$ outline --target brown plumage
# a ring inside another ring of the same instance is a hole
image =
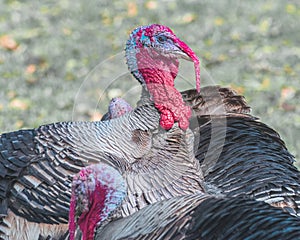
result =
[[[213,86],[200,89],[202,94],[198,94],[195,90],[190,90],[183,93],[183,97],[187,104],[192,107],[194,114],[190,121],[190,125],[195,137],[195,154],[200,163],[206,182],[216,186],[225,194],[232,197],[245,196],[266,202],[272,205],[283,209],[293,215],[300,217],[300,172],[294,165],[295,160],[286,147],[284,142],[277,132],[250,114],[250,108],[245,101],[243,97],[238,95],[230,89]]]
[[[242,95],[237,94],[233,89],[219,86],[218,84],[214,86],[208,86],[201,88],[201,92],[199,93],[194,89],[192,89],[181,92],[183,98],[187,105],[191,107],[193,111],[194,116],[216,115],[229,114],[250,114],[251,108],[247,103],[245,99]]]

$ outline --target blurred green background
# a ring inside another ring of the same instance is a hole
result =
[[[300,85],[299,81],[300,67],[300,4],[299,0],[289,1],[260,1],[256,0],[242,1],[168,1],[72,1],[68,0],[54,1],[29,1],[0,0],[0,132],[10,131],[22,128],[31,128],[47,123],[72,120],[98,120],[106,110],[107,103],[112,96],[124,96],[133,103],[139,96],[138,84],[128,74],[122,52],[129,33],[134,28],[140,25],[155,23],[167,25],[198,54],[201,60],[202,86],[216,84],[232,87],[245,96],[255,115],[278,131],[287,144],[290,151],[300,160]],[[192,64],[183,62],[177,86],[182,90],[195,86]]]

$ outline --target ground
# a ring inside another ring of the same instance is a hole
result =
[[[124,45],[130,31],[140,25],[155,23],[167,25],[198,54],[201,60],[201,86],[216,84],[232,87],[245,96],[253,110],[253,114],[278,131],[293,154],[300,160],[300,86],[299,82],[300,66],[300,4],[298,0],[290,1],[271,0],[267,1],[252,0],[244,1],[175,1],[171,0],[157,1],[75,1],[66,0],[58,1],[18,1],[9,0],[0,2],[0,132],[10,131],[22,128],[32,128],[47,123],[74,120],[98,120],[105,111],[109,99],[116,96],[124,97],[132,103],[138,99],[140,90],[137,83],[128,73],[124,59]],[[183,62],[176,85],[182,90],[195,87],[192,64]]]

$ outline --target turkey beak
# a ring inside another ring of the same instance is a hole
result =
[[[184,52],[178,47],[177,49],[173,50],[173,54],[177,56],[179,58],[181,58],[185,60],[193,62],[193,59],[188,55]]]
[[[200,62],[198,57],[189,46],[179,39],[178,38],[175,40],[175,44],[178,49],[173,53],[177,55],[177,56],[186,60],[194,62],[194,66],[196,79],[196,86],[197,92],[200,92]]]

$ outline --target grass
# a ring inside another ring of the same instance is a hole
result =
[[[300,95],[299,84],[300,62],[300,48],[299,44],[300,34],[300,6],[298,1],[211,1],[174,1],[170,0],[160,1],[75,1],[63,0],[56,3],[49,1],[26,2],[25,1],[0,1],[0,132],[10,131],[22,128],[31,128],[44,124],[58,121],[98,119],[105,110],[110,98],[118,95],[125,96],[133,102],[139,95],[138,84],[128,75],[122,51],[129,32],[137,26],[152,23],[159,23],[170,26],[178,36],[190,45],[200,57],[202,68],[202,85],[219,84],[232,87],[245,96],[251,106],[255,115],[278,131],[287,144],[290,151],[299,159],[300,155]],[[180,73],[183,78],[187,80],[178,85],[182,90],[194,86],[192,65],[184,63]]]

